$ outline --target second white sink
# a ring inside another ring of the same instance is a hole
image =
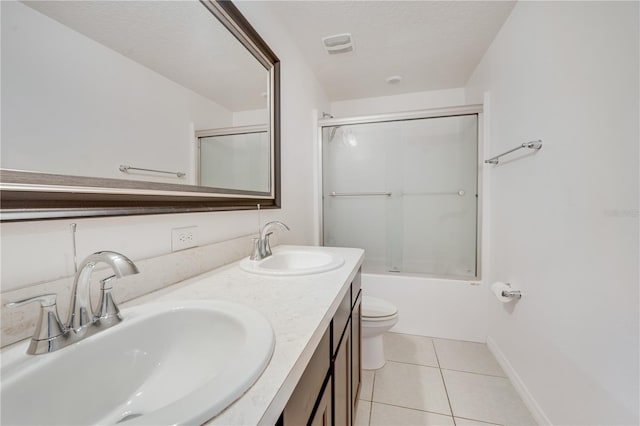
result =
[[[259,261],[253,261],[247,258],[240,262],[240,267],[247,272],[266,275],[278,275],[282,276],[293,275],[304,275],[315,274],[329,271],[341,267],[344,263],[344,259],[319,248],[313,247],[307,248],[303,247],[287,248],[277,249],[271,256]]]

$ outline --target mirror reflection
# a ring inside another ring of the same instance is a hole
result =
[[[252,126],[197,132],[198,141],[199,161],[198,184],[203,186],[218,187],[240,190],[248,190],[260,192],[269,192],[271,159],[268,134],[265,126]]]
[[[1,5],[2,33],[2,129],[1,168],[66,175],[204,186],[266,192],[270,191],[272,140],[269,127],[269,71],[198,1],[162,2],[131,1],[2,1]],[[229,139],[203,157],[199,156],[197,131],[262,125],[261,142]],[[199,170],[214,169],[220,164],[238,164],[241,170],[252,169],[257,175],[243,183],[232,175],[234,167],[216,171],[217,177],[200,179]]]

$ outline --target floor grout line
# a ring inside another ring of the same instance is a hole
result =
[[[389,359],[387,362],[396,363],[400,364],[411,365],[415,366],[424,367],[436,369],[440,369],[440,367],[439,366],[427,365],[414,363],[402,361],[398,361]]]
[[[449,368],[439,368],[442,370],[458,372],[471,374],[489,377],[500,378],[509,380],[508,377],[504,376],[495,375],[491,374],[474,372],[470,371],[453,369]]]
[[[385,402],[381,402],[375,401],[376,405],[377,404],[389,406],[399,408],[427,413],[434,414],[442,416],[451,417],[453,418],[453,416],[449,414],[446,414],[441,412],[431,411],[410,407],[394,404],[389,403]],[[372,407],[374,402],[374,401],[372,401]]]
[[[485,424],[491,426],[495,425],[498,426],[504,426],[498,423],[492,423],[481,420],[466,417],[460,416],[456,416],[459,418],[465,420],[469,420],[480,423]],[[455,422],[455,418],[454,416],[454,420]]]
[[[472,371],[455,369],[451,368],[445,368],[438,366],[429,365],[403,361],[389,359],[386,361],[390,362],[403,364],[410,365],[433,368],[437,368],[443,370],[459,372],[472,374],[484,376],[508,379],[508,377],[494,374],[482,373]],[[436,358],[438,358],[437,355],[436,353]],[[439,359],[438,362],[439,364]]]
[[[373,408],[373,396],[375,389],[375,382],[376,376],[376,372],[374,369],[372,381],[371,397],[369,413],[368,426],[372,425],[371,424],[371,420]]]
[[[438,368],[441,378],[447,399],[448,405],[451,413],[452,419],[454,426],[456,426],[456,421],[454,415],[450,398],[448,392],[446,384],[439,359],[437,351],[435,344],[432,339],[432,344],[437,363],[438,363],[439,368]]]
[[[404,335],[418,337],[426,339],[435,340],[443,340],[459,342],[472,343],[476,344],[485,345],[486,347],[486,342],[480,342],[469,340],[465,340],[448,338],[433,336],[426,336],[418,334],[408,333],[404,333],[392,331],[388,331],[389,334]]]
[[[411,362],[401,361],[390,359],[386,360],[389,362],[391,362],[404,364],[411,365],[420,366],[425,367],[436,368],[440,368],[442,367],[431,365],[422,364]]]

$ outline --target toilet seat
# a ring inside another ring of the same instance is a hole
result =
[[[396,318],[398,315],[398,310],[396,306],[385,300],[369,296],[362,296],[362,319],[368,321],[385,321]]]

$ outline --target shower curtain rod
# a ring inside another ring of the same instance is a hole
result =
[[[327,195],[334,197],[347,197],[370,196],[386,196],[390,197],[394,194],[391,192],[360,192],[342,193],[332,192]],[[398,195],[403,196],[416,196],[439,195],[456,195],[461,197],[465,195],[466,191],[462,189],[454,192],[410,192],[398,193]]]
[[[451,107],[447,107],[403,112],[351,117],[341,118],[321,118],[317,121],[320,127],[329,127],[341,125],[362,124],[381,122],[396,121],[427,118],[431,118],[455,116],[461,115],[478,114],[483,112],[483,106],[480,104],[473,104]]]

